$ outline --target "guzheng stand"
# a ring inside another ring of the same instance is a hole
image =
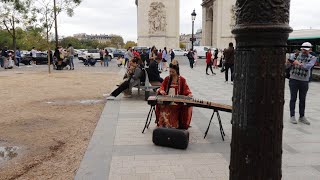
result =
[[[214,109],[210,120],[209,123],[209,124],[205,133],[204,139],[205,139],[207,135],[210,128],[211,123],[215,113],[217,114],[217,116],[219,124],[221,136],[223,141],[224,141],[224,137],[225,135],[221,120],[221,118],[218,110]]]
[[[151,122],[153,113],[155,113],[155,105],[150,105],[150,109],[146,120],[144,128],[142,132],[143,134],[145,130],[147,127],[148,129]]]
[[[152,116],[155,111],[155,106],[159,103],[157,102],[161,102],[161,104],[180,103],[185,104],[183,105],[190,106],[204,108],[213,110],[213,112],[206,131],[204,137],[205,139],[208,133],[215,113],[217,114],[221,137],[224,142],[225,133],[223,128],[219,111],[222,111],[232,113],[232,106],[221,104],[211,102],[202,100],[195,99],[185,96],[181,96],[177,95],[179,96],[150,96],[148,99],[148,104],[150,105],[150,109],[146,120],[144,128],[142,132],[143,133],[144,133],[146,128],[149,128],[149,126],[152,120]]]

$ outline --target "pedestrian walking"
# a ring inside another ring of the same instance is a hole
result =
[[[175,57],[175,54],[172,48],[170,51],[171,61],[171,63],[173,59],[174,61]]]
[[[37,51],[34,46],[31,51],[31,53],[33,64],[37,65],[36,62],[36,57]]]
[[[69,43],[67,51],[67,57],[68,55],[70,69],[68,70],[74,70],[74,56],[75,52],[74,54],[74,49],[71,43],[70,45]]]
[[[162,66],[165,72],[166,71],[167,71],[168,68],[167,63],[169,56],[169,52],[168,54],[167,49],[165,46],[164,49],[162,52]]]
[[[191,70],[192,68],[193,70],[194,60],[194,54],[192,49],[190,49],[187,55],[189,62]]]
[[[194,55],[194,66],[196,66],[198,59],[198,55],[196,50],[195,49],[193,53],[194,53],[193,57]]]
[[[308,42],[306,42],[302,44],[301,53],[295,58],[297,59],[292,58],[288,61],[287,62],[287,67],[290,68],[290,73],[289,84],[291,97],[290,100],[290,122],[297,125],[297,121],[295,117],[295,108],[297,97],[298,92],[299,94],[299,122],[309,125],[312,124],[306,119],[305,114],[305,109],[306,97],[309,87],[310,71],[316,62],[317,58],[309,53],[312,51],[312,44]]]
[[[208,70],[209,68],[210,70],[212,74],[212,75],[216,75],[213,71],[212,66],[213,62],[212,64],[212,56],[211,49],[209,49],[206,53],[206,65],[207,63],[206,70],[206,74],[209,75]]]
[[[107,66],[108,68],[109,62],[110,61],[109,58],[110,58],[109,53],[107,49],[105,49],[103,55],[102,59],[103,57],[103,63],[105,68]]]
[[[218,62],[218,49],[216,49],[214,53],[214,57],[213,60],[214,58],[213,63],[213,68],[216,69],[218,68],[218,64],[217,66]]]
[[[15,53],[16,61],[16,66],[19,67],[21,59],[21,53],[19,47],[17,47],[17,49]]]
[[[157,54],[157,57],[161,59],[161,61],[162,61],[162,54],[163,54],[161,49],[160,49]],[[159,67],[159,71],[162,71],[163,69],[163,63],[161,62],[161,63],[160,62],[158,69]]]
[[[230,68],[231,71],[231,84],[233,84],[233,80],[234,64],[234,59],[235,53],[233,45],[233,43],[229,43],[229,47],[227,49],[226,48],[224,52],[225,64],[224,62],[225,70],[225,82],[228,83],[228,73]]]
[[[101,49],[99,50],[100,58],[100,63],[102,67],[104,64],[104,60],[105,50]]]

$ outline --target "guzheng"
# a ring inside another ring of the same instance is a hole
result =
[[[152,106],[154,106],[157,104],[175,104],[173,103],[179,104],[183,104],[188,106],[192,106],[204,108],[212,109],[220,111],[229,112],[231,113],[232,111],[232,106],[221,104],[216,103],[208,101],[197,99],[186,96],[179,95],[173,96],[164,96],[161,95],[157,96],[150,96],[148,99],[148,104]]]

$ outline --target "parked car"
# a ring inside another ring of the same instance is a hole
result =
[[[36,52],[36,63],[37,65],[44,64],[48,64],[48,58],[47,53],[42,52],[38,52],[37,54]],[[25,54],[24,57],[21,58],[21,63],[27,65],[31,65],[32,63],[32,56],[29,54]]]
[[[89,51],[87,50],[83,50],[79,52],[78,55],[78,59],[82,61],[85,61],[86,59],[86,53]]]
[[[198,51],[197,52],[198,57],[199,59],[202,58],[206,58],[206,53],[210,48],[211,50],[213,49],[209,46],[194,46],[194,50]]]
[[[96,60],[100,60],[100,50],[96,49],[89,49],[86,54],[86,59],[92,58]]]
[[[173,49],[173,53],[174,52],[176,56],[186,56],[188,52],[180,49]]]
[[[107,47],[104,49],[107,49],[109,53],[112,53],[118,49],[111,47]]]
[[[125,53],[123,51],[119,50],[115,50],[113,53],[113,56],[117,58],[117,57],[122,56],[123,58]]]

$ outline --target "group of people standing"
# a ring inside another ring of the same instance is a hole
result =
[[[15,53],[13,52],[15,51],[9,51],[7,47],[4,47],[2,50],[0,47],[0,62],[1,68],[7,69],[11,69],[15,66],[19,67],[20,66],[21,58],[21,52],[18,46]]]
[[[233,77],[234,69],[234,60],[235,52],[234,48],[233,43],[229,43],[229,47],[225,49],[224,48],[223,55],[224,56],[222,56],[219,64],[221,68],[221,72],[223,73],[224,71],[225,75],[225,82],[228,83],[229,77],[229,68],[231,72],[231,83],[233,83],[233,81],[234,75]],[[217,49],[214,51],[214,55],[210,48],[206,53],[206,74],[209,75],[208,70],[209,68],[213,76],[217,74],[213,72],[213,68],[216,69],[218,69],[218,53],[219,53]]]
[[[159,71],[167,71],[168,69],[168,65],[169,59],[171,63],[175,58],[175,54],[172,48],[169,52],[165,46],[163,50],[160,49],[159,51],[155,46],[153,46],[150,51],[149,56],[149,61],[156,60],[157,58],[162,60],[160,62],[158,67]]]
[[[74,58],[75,52],[73,47],[72,44],[69,44],[67,48],[68,49],[63,49],[63,47],[61,46],[56,47],[55,52],[54,50],[52,61],[53,59],[53,64],[56,70],[61,70],[68,65],[70,66],[69,70],[74,70]],[[50,50],[48,54],[48,56],[50,52],[51,55]]]

